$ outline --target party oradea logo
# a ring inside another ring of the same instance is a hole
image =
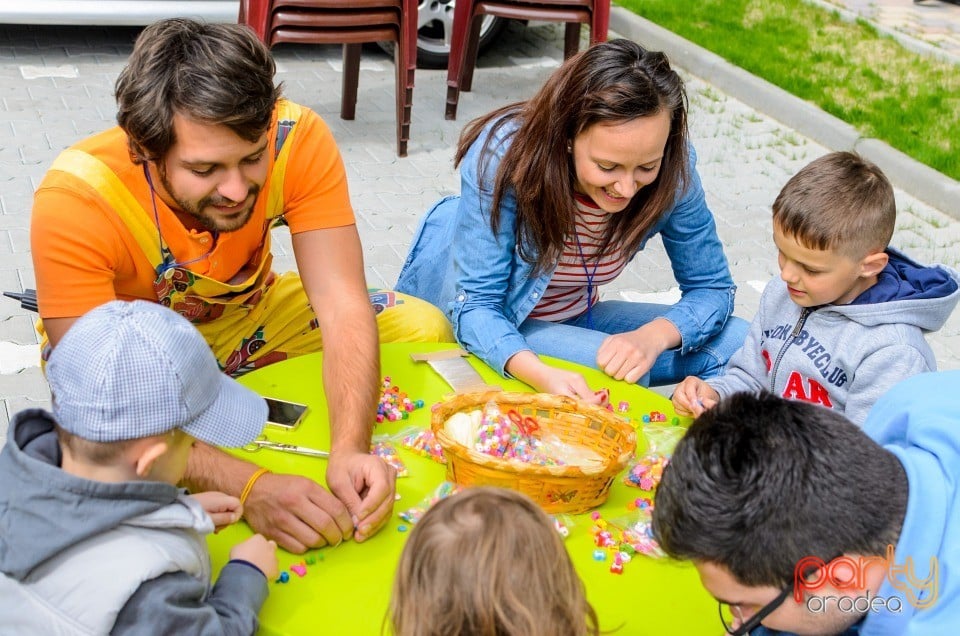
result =
[[[796,564],[794,572],[794,599],[798,604],[803,602],[811,613],[825,613],[832,606],[836,606],[840,611],[857,613],[880,612],[902,613],[905,602],[919,611],[933,606],[938,598],[939,567],[937,557],[931,557],[926,577],[919,576],[913,558],[907,556],[901,564],[897,562],[894,546],[888,544],[885,556],[861,556],[857,558],[842,556],[827,562],[817,557],[805,557]],[[866,587],[868,572],[882,570],[886,579],[899,594],[883,597],[872,594]],[[826,587],[842,592],[863,592],[859,595],[823,595],[816,592]]]

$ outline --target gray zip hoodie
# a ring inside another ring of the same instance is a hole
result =
[[[18,634],[253,634],[258,627],[257,615],[268,593],[265,575],[253,566],[237,560],[228,563],[211,591],[209,557],[203,535],[214,528],[210,519],[194,499],[183,495],[175,486],[160,482],[105,483],[78,478],[59,469],[61,456],[52,416],[43,410],[30,410],[19,413],[11,422],[10,435],[0,457],[0,624]]]
[[[894,249],[888,247],[889,263],[878,278],[878,282],[849,304],[802,308],[791,300],[785,283],[778,277],[769,283],[761,297],[760,306],[743,346],[731,359],[724,374],[706,381],[719,393],[721,399],[737,392],[766,390],[787,398],[807,401],[840,411],[856,424],[862,425],[875,401],[897,382],[918,373],[936,370],[936,359],[923,334],[941,328],[960,299],[960,273],[943,265],[924,267]]]

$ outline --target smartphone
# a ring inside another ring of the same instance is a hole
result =
[[[288,431],[293,431],[297,429],[304,418],[308,410],[307,406],[303,404],[271,398],[263,398],[268,406],[268,413],[267,426],[271,426],[276,428]]]

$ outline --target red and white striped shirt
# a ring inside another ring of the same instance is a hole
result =
[[[570,236],[565,239],[563,251],[558,265],[542,297],[528,317],[557,322],[578,316],[587,310],[588,278],[592,279],[590,286],[592,290],[591,306],[599,299],[599,286],[615,279],[623,270],[627,263],[622,250],[605,254],[599,262],[593,259],[601,243],[606,226],[608,215],[600,210],[592,200],[576,194],[575,199],[578,212],[575,223],[577,237]]]

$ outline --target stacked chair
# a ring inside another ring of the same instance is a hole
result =
[[[472,85],[472,79],[476,61],[482,15],[488,14],[505,18],[566,23],[564,57],[568,58],[578,51],[581,23],[590,24],[590,44],[606,41],[609,22],[610,0],[537,0],[533,1],[517,0],[456,0],[454,12],[452,40],[448,65],[446,110],[445,115],[448,120],[455,120],[460,91],[470,92]]]
[[[397,142],[398,156],[406,156],[409,136],[416,56],[418,3],[414,0],[240,0],[239,23],[249,25],[269,47],[282,42],[302,44],[343,44],[343,84],[341,106],[341,119],[353,120],[355,116],[358,88],[361,47],[364,42],[395,41]]]

